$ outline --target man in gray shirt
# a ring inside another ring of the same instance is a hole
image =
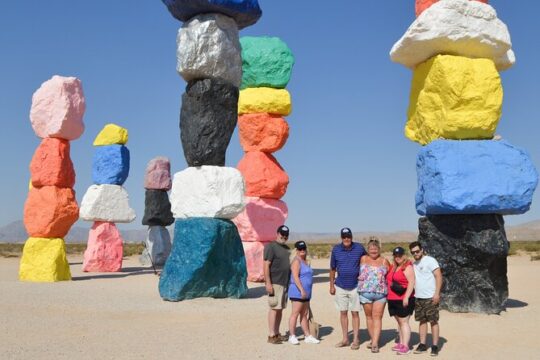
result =
[[[268,297],[268,303],[270,308],[268,314],[268,326],[269,330],[268,343],[279,344],[287,340],[286,336],[280,334],[279,329],[282,317],[282,313],[287,304],[287,292],[290,276],[290,248],[285,244],[288,239],[289,233],[289,228],[282,224],[277,230],[277,239],[266,246],[264,250],[264,268],[265,284]]]

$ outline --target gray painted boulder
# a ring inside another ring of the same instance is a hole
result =
[[[171,237],[168,229],[162,226],[149,226],[148,233],[145,243],[145,248],[140,258],[141,264],[145,266],[151,265],[156,266],[163,266],[165,263],[170,253],[172,245],[171,244]]]

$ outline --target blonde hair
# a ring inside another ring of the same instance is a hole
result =
[[[409,263],[409,258],[405,255],[401,256],[401,257],[403,260],[402,264],[400,265],[397,264],[394,256],[392,263],[393,261],[393,266],[394,268],[398,268],[398,267],[402,269],[403,271],[406,268]]]
[[[380,242],[378,238],[374,236],[370,236],[367,243],[366,247],[369,249],[370,246],[376,246],[379,250],[380,252],[381,248]]]

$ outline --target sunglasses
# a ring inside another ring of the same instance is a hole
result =
[[[411,251],[411,254],[416,255],[416,254],[420,254],[421,252],[421,250],[417,250],[415,251]]]

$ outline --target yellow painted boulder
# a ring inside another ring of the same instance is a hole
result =
[[[64,240],[60,238],[44,238],[30,237],[25,243],[19,269],[19,278],[21,281],[40,282],[51,282],[71,280],[71,274],[68,262],[66,256],[66,250]]]
[[[128,130],[115,124],[107,124],[96,137],[93,144],[95,146],[102,146],[109,145],[118,144],[125,145],[128,141]]]
[[[278,89],[262,87],[258,88],[248,88],[240,91],[238,110],[239,115],[254,113],[268,113],[286,116],[290,114],[291,110],[291,98],[289,92],[284,89]]]
[[[473,59],[464,57],[447,55],[438,55],[419,65],[414,71],[408,113],[408,121],[405,128],[406,137],[423,145],[427,144],[436,139],[489,139],[493,137],[501,115],[503,96],[503,91],[500,77],[492,60],[486,59]]]

